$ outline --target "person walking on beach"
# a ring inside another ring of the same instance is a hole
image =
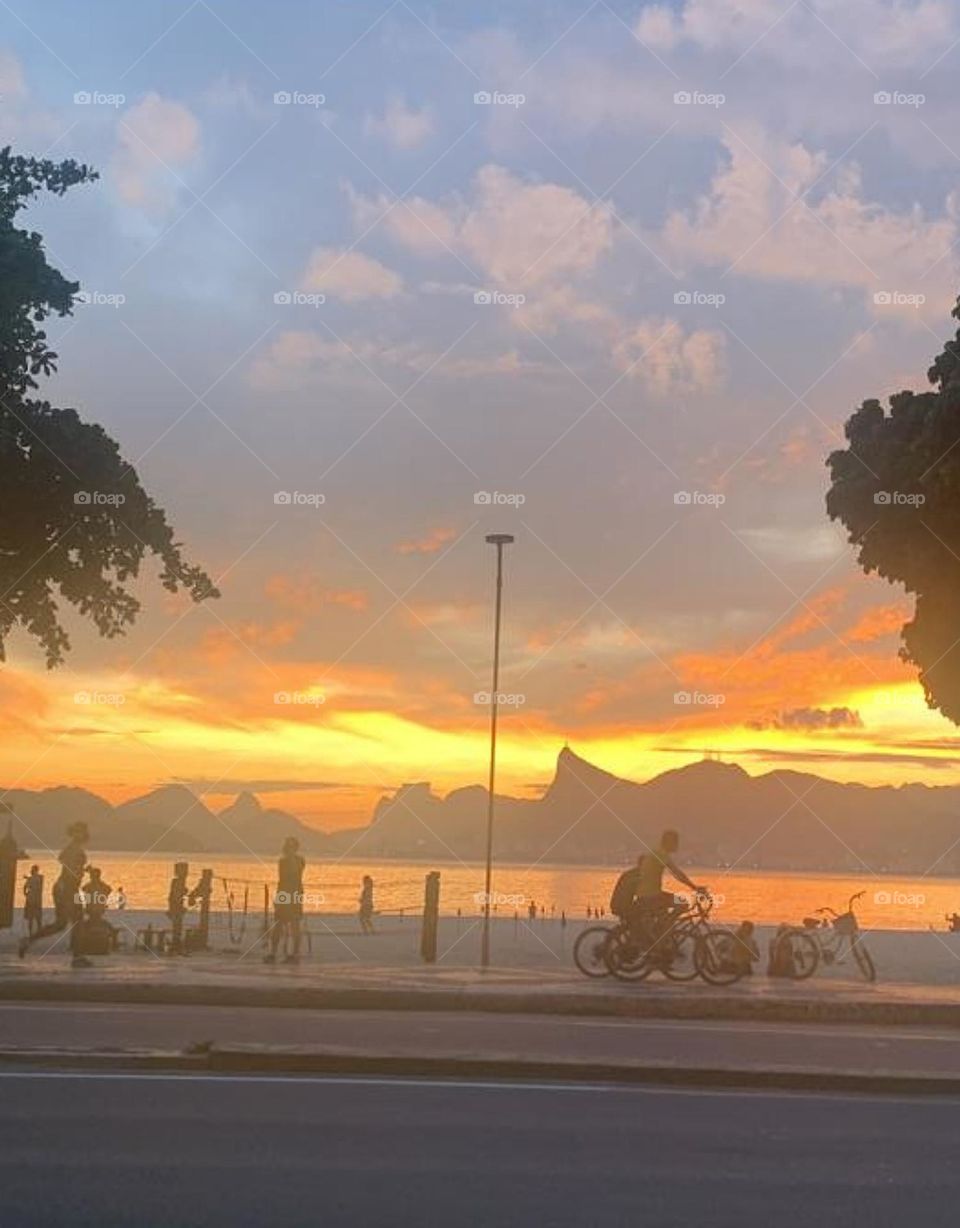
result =
[[[24,896],[24,907],[23,914],[28,938],[32,938],[43,926],[43,898],[44,876],[40,874],[38,865],[32,865],[30,874],[24,880],[23,892]]]
[[[371,875],[364,875],[362,881],[362,888],[359,900],[359,910],[358,915],[362,934],[371,936],[374,932],[373,920],[374,910],[374,883]]]
[[[305,867],[305,860],[299,851],[299,841],[293,836],[285,838],[278,864],[278,886],[274,899],[274,924],[270,932],[270,951],[264,958],[264,962],[275,963],[281,940],[283,939],[286,953],[283,961],[290,964],[299,963],[301,942],[301,923],[303,900],[303,878]]]
[[[20,944],[19,955],[23,959],[32,941],[69,930],[73,967],[90,967],[93,963],[82,954],[80,942],[83,917],[83,899],[81,887],[87,856],[85,845],[89,842],[90,834],[86,823],[78,820],[67,828],[68,842],[57,858],[61,866],[61,872],[53,887],[55,918],[53,922],[38,929],[34,934],[23,939]]]

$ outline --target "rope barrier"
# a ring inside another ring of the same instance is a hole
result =
[[[242,921],[238,934],[234,934],[234,897],[233,892],[229,890],[227,879],[223,878],[221,882],[226,896],[228,919],[228,935],[230,943],[237,945],[242,942],[247,926],[249,898],[249,885],[244,886],[244,893]]]

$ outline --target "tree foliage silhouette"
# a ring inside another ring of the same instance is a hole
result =
[[[164,514],[144,490],[133,467],[125,463],[116,444],[99,425],[83,422],[74,408],[58,409],[34,395],[39,378],[55,372],[57,358],[41,325],[49,316],[70,316],[79,287],[47,262],[41,234],[15,227],[18,212],[43,190],[60,196],[72,187],[96,180],[96,172],[71,160],[58,163],[14,154],[9,147],[0,149],[0,660],[5,659],[5,644],[13,628],[20,626],[42,646],[49,667],[62,663],[71,642],[61,622],[61,601],[72,605],[107,638],[121,634],[135,620],[141,605],[129,590],[147,553],[157,556],[162,566],[160,581],[170,591],[186,590],[196,601],[219,594],[201,569],[185,563]]]
[[[933,391],[902,391],[890,397],[888,410],[876,399],[864,401],[845,424],[848,449],[833,452],[827,460],[833,482],[826,499],[829,517],[842,521],[858,551],[858,562],[866,573],[876,572],[889,581],[900,583],[916,597],[913,618],[902,627],[901,659],[918,667],[928,706],[941,710],[953,723],[960,723],[960,329],[927,371]],[[960,298],[951,315],[960,321]]]

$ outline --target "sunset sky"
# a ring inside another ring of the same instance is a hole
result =
[[[10,2],[0,25],[0,140],[22,152],[91,162],[102,179],[29,211],[55,262],[90,298],[50,329],[61,367],[43,394],[106,426],[172,520],[189,556],[218,578],[223,597],[198,607],[163,592],[152,569],[136,587],[146,608],[128,637],[108,642],[68,615],[75,651],[52,673],[25,635],[12,639],[0,675],[0,781],[6,788],[78,783],[117,800],[177,779],[207,790],[215,807],[246,786],[320,826],[364,822],[376,797],[406,780],[431,780],[439,791],[485,779],[494,556],[483,534],[507,531],[504,643],[500,788],[535,797],[564,742],[609,771],[640,780],[715,750],[753,773],[788,766],[850,781],[960,783],[960,740],[896,657],[911,598],[859,570],[841,529],[825,517],[826,459],[859,401],[924,384],[927,367],[953,329],[960,216],[956,83],[960,60],[960,8],[946,0],[691,0],[687,4],[499,2],[98,4]]]

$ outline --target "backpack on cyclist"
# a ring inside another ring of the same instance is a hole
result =
[[[623,918],[628,914],[634,902],[641,872],[639,864],[623,872],[617,880],[610,898],[610,912],[616,916]]]

